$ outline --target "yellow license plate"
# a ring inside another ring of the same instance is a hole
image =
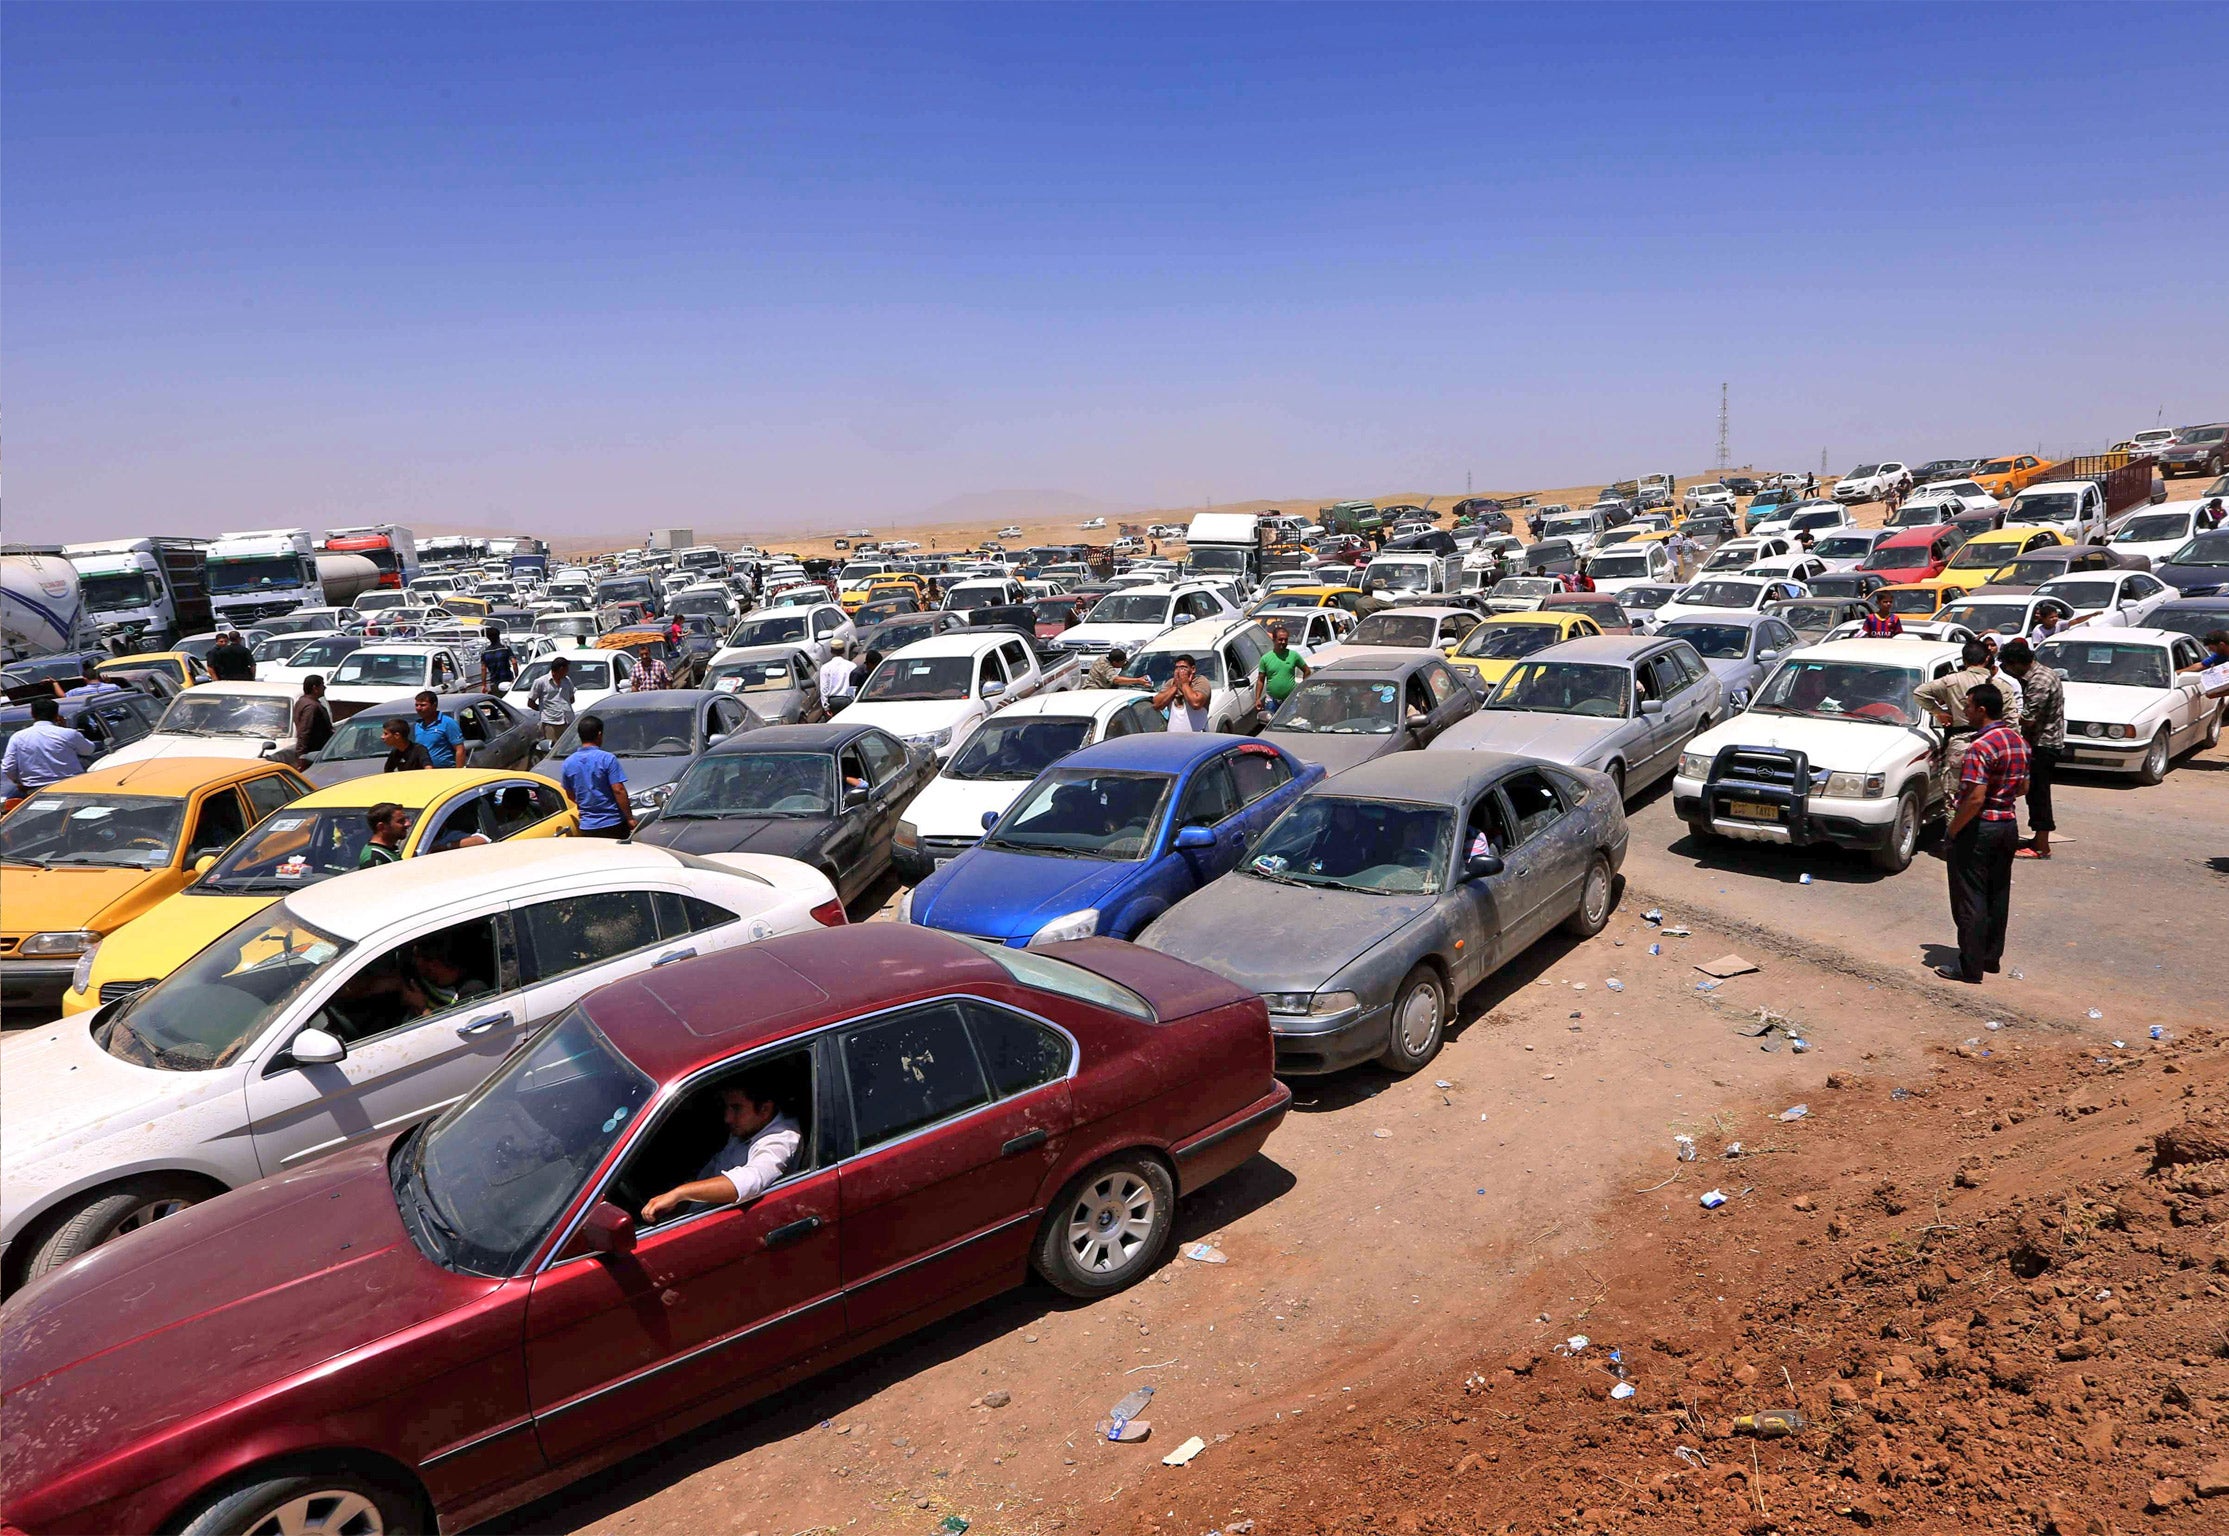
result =
[[[1727,809],[1729,815],[1735,818],[1759,821],[1776,821],[1781,817],[1778,807],[1768,804],[1743,801],[1729,801]]]

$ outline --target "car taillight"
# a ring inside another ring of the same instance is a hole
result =
[[[814,920],[824,926],[834,927],[846,925],[848,921],[847,915],[840,899],[833,899],[812,909],[810,914]]]

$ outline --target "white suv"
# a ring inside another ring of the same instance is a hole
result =
[[[1833,499],[1846,505],[1881,500],[1893,490],[1900,492],[1910,488],[1912,479],[1908,466],[1898,460],[1859,465],[1836,482],[1831,492]]]

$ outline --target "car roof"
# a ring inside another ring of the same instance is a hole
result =
[[[438,641],[367,641],[359,650],[371,652],[429,655],[434,653],[454,649],[449,643]]]
[[[1035,694],[1009,703],[992,716],[992,720],[1044,716],[1067,717],[1084,716],[1096,719],[1139,699],[1151,699],[1151,692],[1132,688],[1080,689]]]
[[[1365,651],[1337,657],[1313,669],[1316,675],[1338,674],[1344,676],[1404,678],[1426,664],[1442,658],[1437,650],[1417,650],[1410,652]]]
[[[1536,609],[1490,614],[1482,619],[1480,627],[1511,623],[1524,624],[1547,624],[1559,627],[1569,627],[1572,621],[1591,618],[1585,612],[1567,609]]]
[[[1714,624],[1730,624],[1743,627],[1754,627],[1774,617],[1771,613],[1752,610],[1710,610],[1704,613],[1682,615],[1665,621],[1665,631],[1676,625],[1709,623]],[[1775,600],[1784,602],[1813,601],[1863,601],[1859,599],[1844,599],[1828,597],[1816,599],[1802,598]]]
[[[1480,789],[1521,768],[1545,766],[1538,758],[1486,750],[1396,752],[1346,770],[1311,787],[1310,794],[1382,797],[1457,807],[1476,795]]]
[[[1141,655],[1147,651],[1179,651],[1218,644],[1233,631],[1258,623],[1257,619],[1239,614],[1231,614],[1208,619],[1193,620],[1155,637],[1140,648]]]
[[[1896,665],[1901,667],[1926,666],[1945,660],[1958,660],[1961,654],[1962,643],[1892,638],[1848,638],[1806,647],[1791,654],[1794,658]]]
[[[779,751],[833,753],[869,731],[881,728],[863,721],[848,722],[840,719],[808,724],[767,725],[731,735],[709,748],[706,755]]]
[[[417,697],[413,694],[370,705],[352,713],[348,718],[374,718],[415,714]],[[498,702],[499,696],[490,692],[473,691],[465,693],[451,693],[438,695],[439,708],[445,712],[459,706]]]
[[[459,792],[491,784],[530,780],[558,788],[553,779],[521,770],[459,769],[449,768],[367,775],[315,790],[290,804],[304,809],[363,808],[388,800],[412,810],[419,810]]]
[[[2181,612],[2221,612],[2229,615],[2229,592],[2203,596],[2187,596],[2168,600],[2155,607],[2154,612],[2172,611]]]
[[[967,628],[930,636],[910,643],[889,655],[915,657],[932,656],[974,656],[1003,642],[1019,638],[1020,630],[972,625]]]
[[[95,766],[64,781],[73,791],[124,793],[162,797],[183,797],[206,786],[237,782],[263,775],[280,766],[263,759],[172,757],[149,759],[114,767]]]
[[[1062,768],[1084,768],[1181,773],[1211,755],[1239,744],[1246,739],[1218,733],[1175,732],[1140,732],[1120,737],[1081,749],[1060,761]]]
[[[1558,660],[1606,664],[1628,664],[1639,657],[1664,647],[1665,641],[1662,636],[1604,635],[1600,636],[1583,636],[1562,642],[1534,657],[1551,656]]]
[[[2193,637],[2181,631],[2137,626],[2094,628],[2084,626],[2078,634],[2072,627],[2050,637],[2044,643],[2062,640],[2072,643],[2093,644],[2097,643],[2134,642],[2156,647],[2167,647],[2178,641],[2195,641]]]

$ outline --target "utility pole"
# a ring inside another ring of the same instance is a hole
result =
[[[1729,429],[1728,384],[1722,381],[1720,409],[1718,416],[1718,426],[1716,468],[1721,478],[1729,467]]]
[[[1820,473],[1823,477],[1827,471],[1828,455],[1828,450],[1822,446],[1820,458]]]

